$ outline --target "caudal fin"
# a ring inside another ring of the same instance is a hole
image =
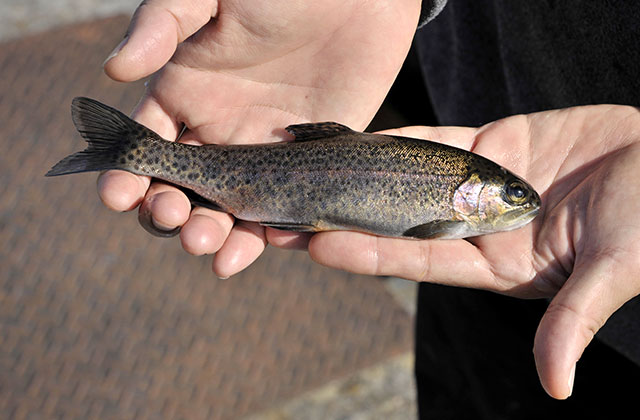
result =
[[[117,110],[90,98],[78,97],[72,101],[71,109],[73,122],[80,134],[84,137],[88,144],[86,149],[66,157],[56,164],[45,176],[54,176],[91,171],[98,171],[110,169],[120,169],[129,170],[130,162],[125,157],[129,149],[136,148],[136,143],[142,139],[161,139],[158,135]]]

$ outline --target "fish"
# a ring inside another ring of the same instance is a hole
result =
[[[517,229],[532,221],[538,213],[541,203],[540,196],[524,179],[486,158],[458,148],[422,139],[358,132],[336,122],[305,123],[287,126],[285,130],[296,138],[292,141],[259,144],[207,145],[198,146],[169,141],[117,110],[94,99],[79,97],[72,101],[72,119],[78,131],[88,144],[85,150],[69,155],[53,166],[46,176],[55,176],[84,172],[117,169],[155,178],[187,190],[192,201],[232,214],[237,219],[256,222],[268,227],[303,232],[317,232],[338,230],[357,231],[381,236],[420,239],[458,239]]]

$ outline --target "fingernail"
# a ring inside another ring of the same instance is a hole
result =
[[[569,389],[569,393],[567,397],[569,397],[571,396],[574,384],[575,374],[576,368],[576,364],[574,364],[570,372],[570,374],[568,382]]]
[[[230,276],[223,277],[221,276],[215,276],[220,280],[226,280],[230,278]]]
[[[107,63],[109,61],[116,56],[117,56],[124,46],[128,41],[129,38],[127,34],[124,38],[115,48],[109,55],[105,60],[103,63],[103,68]]]

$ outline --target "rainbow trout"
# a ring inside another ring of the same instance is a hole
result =
[[[353,230],[391,237],[428,238],[461,238],[515,229],[527,224],[538,214],[540,196],[522,179],[491,161],[467,151],[425,140],[357,132],[333,122],[291,125],[285,129],[296,137],[292,142],[245,145],[213,145],[195,146],[163,140],[159,135],[116,110],[92,99],[75,97],[72,104],[72,115],[75,126],[88,143],[88,148],[62,159],[45,175],[54,176],[89,171],[118,169],[163,180],[192,191],[198,198],[242,220],[258,222],[265,226],[298,231],[313,232],[333,230]]]

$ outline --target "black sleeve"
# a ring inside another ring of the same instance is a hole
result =
[[[447,0],[422,0],[421,10],[419,23],[418,28],[424,25],[430,21],[438,15],[446,5]]]

